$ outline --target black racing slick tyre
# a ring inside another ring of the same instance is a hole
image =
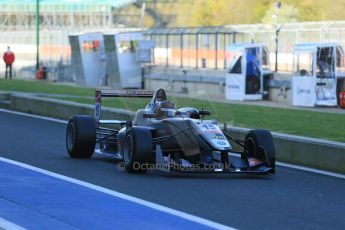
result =
[[[272,168],[273,170],[273,175],[275,172],[275,155],[276,155],[274,142],[270,131],[264,130],[250,130],[245,139],[245,152],[248,157],[254,157],[258,159],[263,162],[267,162],[268,166]]]
[[[69,155],[73,158],[90,158],[94,152],[96,141],[96,123],[94,118],[89,116],[77,115],[72,117],[69,121],[67,126],[66,137],[66,147]]]
[[[145,172],[149,163],[154,163],[154,156],[152,144],[152,135],[150,130],[146,128],[138,127],[133,127],[128,129],[126,133],[123,152],[124,152],[124,162],[125,168],[127,172]]]

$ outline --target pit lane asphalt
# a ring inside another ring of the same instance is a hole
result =
[[[96,155],[90,160],[69,159],[65,149],[65,124],[17,115],[4,112],[0,112],[0,156],[21,162],[97,185],[201,217],[240,229],[344,229],[345,223],[345,201],[344,197],[345,185],[345,180],[341,179],[282,167],[278,167],[274,176],[217,175],[194,175],[170,176],[155,172],[151,172],[144,174],[131,174],[117,170],[114,159]]]

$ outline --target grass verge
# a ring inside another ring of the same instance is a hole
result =
[[[78,96],[92,96],[96,93],[95,92],[94,88],[78,87],[71,86],[53,83],[48,82],[44,81],[28,80],[16,80],[0,79],[0,90],[9,91],[28,92],[39,93],[60,94],[64,94]]]

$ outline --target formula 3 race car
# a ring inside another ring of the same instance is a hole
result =
[[[264,130],[250,130],[243,141],[233,138],[219,128],[217,121],[204,119],[205,116],[210,115],[210,111],[187,107],[177,109],[174,103],[167,100],[166,93],[163,89],[159,89],[154,92],[145,90],[96,90],[95,117],[80,115],[73,116],[68,122],[66,134],[66,145],[68,153],[72,158],[90,158],[94,152],[113,156],[124,163],[125,169],[129,172],[144,172],[149,169],[153,169],[168,172],[176,171],[180,172],[239,173],[275,174],[275,149],[271,132]],[[133,120],[101,120],[101,97],[151,97],[150,101],[145,108],[137,111]],[[234,144],[239,145],[243,151],[234,151],[232,147]],[[117,128],[111,128],[114,124]]]

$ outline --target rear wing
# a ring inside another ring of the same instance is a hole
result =
[[[125,124],[126,122],[127,121],[109,120],[101,120],[101,98],[104,97],[135,97],[148,98],[152,98],[155,93],[155,91],[145,90],[96,90],[95,93],[95,114],[94,114],[97,125],[100,124]]]

